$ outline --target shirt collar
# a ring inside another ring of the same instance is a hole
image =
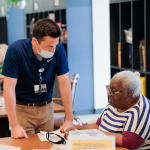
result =
[[[31,36],[28,42],[28,52],[29,58],[36,58],[36,57],[33,51],[31,42],[33,37],[34,36]]]

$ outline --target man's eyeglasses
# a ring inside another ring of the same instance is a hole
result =
[[[115,92],[110,89],[110,85],[108,85],[106,86],[107,92],[108,92],[113,96],[114,95],[122,92],[126,92],[130,90],[117,91]]]

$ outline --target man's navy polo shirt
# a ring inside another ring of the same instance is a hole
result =
[[[57,76],[62,75],[68,72],[69,71],[68,66],[68,64],[65,50],[62,44],[60,42],[56,47],[56,49],[52,60],[48,62],[49,59],[45,59],[44,57],[42,61],[39,61],[33,52],[31,43],[32,39],[32,37],[28,39],[19,40],[10,45],[6,53],[6,54],[3,66],[2,74],[5,76],[13,78],[17,78],[16,91],[16,100],[20,101],[21,102],[39,102],[48,100],[52,98],[53,89],[55,77],[55,73]],[[47,92],[41,93],[41,97],[37,95],[39,94],[34,92],[34,85],[39,85],[39,74],[38,70],[41,68],[44,68],[44,72],[42,74],[42,83],[40,84],[46,84],[47,88]]]

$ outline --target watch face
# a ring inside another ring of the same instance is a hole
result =
[[[44,68],[40,68],[39,71],[40,73],[44,71]]]

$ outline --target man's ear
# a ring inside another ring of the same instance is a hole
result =
[[[128,91],[128,98],[131,98],[133,94],[133,91]]]
[[[37,41],[35,37],[33,37],[32,40],[33,43],[36,43]]]

